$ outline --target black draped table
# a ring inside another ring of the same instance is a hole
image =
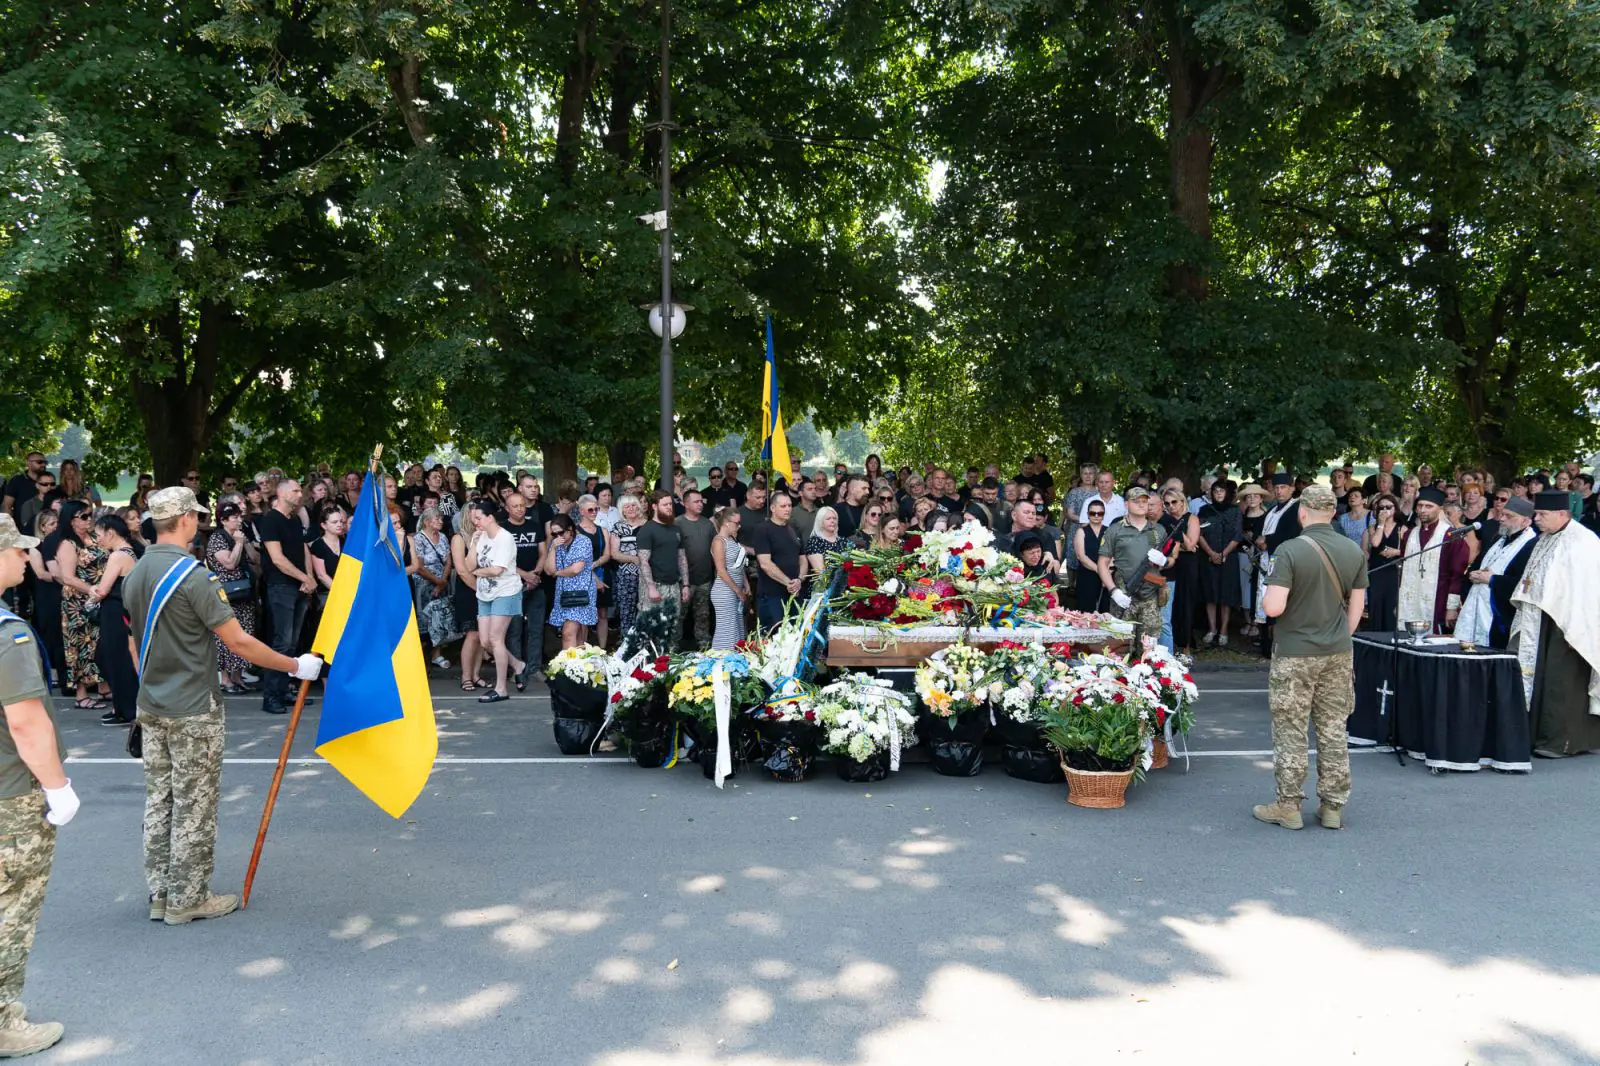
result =
[[[1348,722],[1351,746],[1391,744],[1436,770],[1475,771],[1484,766],[1508,772],[1531,772],[1531,735],[1520,668],[1515,654],[1492,650],[1463,651],[1458,643],[1412,645],[1410,634],[1360,632],[1354,635],[1355,709]]]

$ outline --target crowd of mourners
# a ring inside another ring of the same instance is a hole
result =
[[[744,481],[736,461],[691,472],[675,464],[672,492],[655,491],[631,468],[559,483],[551,496],[530,472],[481,471],[468,483],[458,466],[411,464],[382,479],[387,509],[413,585],[419,636],[433,668],[460,671],[460,687],[494,703],[541,677],[549,647],[615,643],[644,609],[670,603],[680,646],[731,648],[754,626],[771,627],[801,599],[832,556],[853,547],[893,548],[915,534],[973,522],[993,530],[996,546],[1020,559],[1029,575],[1055,583],[1066,606],[1106,612],[1120,605],[1100,563],[1120,523],[1160,523],[1167,542],[1161,642],[1182,652],[1263,637],[1258,607],[1264,559],[1297,528],[1292,503],[1311,478],[1280,472],[1270,460],[1248,478],[1217,469],[1193,487],[1140,470],[1120,485],[1114,473],[1086,463],[1061,487],[1042,453],[1007,477],[996,464],[968,467],[959,479],[943,467],[886,469],[875,454],[857,471],[844,465],[772,478],[757,470]],[[62,692],[112,725],[133,721],[137,680],[120,593],[122,579],[154,536],[145,501],[155,479],[143,474],[126,505],[107,504],[70,459],[52,470],[36,452],[4,488],[3,508],[23,531],[42,538],[15,604],[42,634]],[[308,645],[334,580],[364,480],[359,470],[335,476],[325,465],[298,480],[277,469],[202,485],[197,469],[182,480],[212,510],[194,549],[216,575],[245,630],[291,656]],[[1425,463],[1402,475],[1386,454],[1377,473],[1359,480],[1348,465],[1328,474],[1338,504],[1337,527],[1367,552],[1372,573],[1367,626],[1395,629],[1402,567],[1421,515],[1460,533],[1468,571],[1490,550],[1510,502],[1554,490],[1570,494],[1572,517],[1600,533],[1594,478],[1576,463],[1499,483],[1484,471],[1463,469],[1442,480]],[[260,690],[265,712],[284,713],[291,703],[288,675],[254,676],[240,657],[219,643],[220,684],[229,696]]]

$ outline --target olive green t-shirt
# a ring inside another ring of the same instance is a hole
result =
[[[1144,582],[1138,583],[1149,588],[1130,588],[1128,582],[1152,548],[1159,548],[1165,539],[1165,531],[1159,522],[1148,521],[1141,531],[1122,520],[1107,528],[1101,540],[1100,557],[1113,559],[1115,585],[1130,594],[1142,598],[1155,592],[1156,588]]]
[[[649,567],[655,584],[677,584],[681,582],[679,562],[679,552],[682,547],[681,535],[676,526],[669,526],[656,521],[649,521],[635,531],[637,550],[650,552]]]
[[[1311,540],[1327,552],[1345,591],[1369,588],[1366,554],[1331,523],[1306,526],[1300,536],[1282,543],[1272,557],[1272,570],[1266,584],[1290,589],[1285,610],[1276,620],[1274,632],[1274,654],[1294,656],[1329,655],[1352,651],[1352,642],[1339,588],[1334,584]]]
[[[60,734],[53,715],[48,685],[44,675],[36,637],[25,623],[18,621],[0,622],[0,706],[7,706],[33,699],[41,700],[55,733],[58,754],[64,761],[65,753]],[[19,755],[9,727],[0,730],[0,800],[29,794],[40,785]]]
[[[186,717],[208,712],[214,699],[220,702],[216,642],[212,630],[236,617],[216,576],[202,565],[189,572],[168,601],[157,621],[140,683],[137,705],[140,710],[163,717]],[[156,587],[177,560],[190,557],[183,549],[167,544],[152,544],[124,580],[123,596],[136,642],[141,642]]]

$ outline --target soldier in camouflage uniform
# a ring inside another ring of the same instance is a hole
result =
[[[1300,496],[1301,536],[1283,542],[1274,554],[1264,600],[1265,614],[1276,620],[1275,645],[1269,681],[1277,800],[1252,809],[1256,819],[1292,829],[1302,829],[1301,805],[1308,766],[1307,725],[1317,730],[1319,819],[1325,828],[1339,829],[1351,789],[1346,722],[1354,707],[1351,636],[1361,621],[1368,582],[1366,554],[1331,524],[1337,504],[1331,488],[1312,484]]]
[[[196,515],[206,513],[189,489],[180,487],[154,491],[147,499],[157,537],[124,581],[124,600],[142,657],[137,719],[143,732],[143,758],[147,787],[144,833],[145,870],[149,889],[150,919],[173,925],[226,915],[238,908],[239,896],[210,892],[225,733],[223,704],[218,683],[216,640],[256,666],[313,679],[320,671],[321,659],[313,654],[293,658],[277,653],[243,631],[216,576],[198,565],[174,584],[163,582],[179,563],[187,562],[198,525]],[[150,633],[145,633],[159,593],[163,597]]]
[[[29,1022],[20,1000],[29,955],[51,871],[57,828],[70,822],[80,805],[62,766],[62,744],[49,707],[48,663],[32,628],[0,605],[0,702],[4,708],[6,728],[0,731],[0,1058],[19,1057],[48,1049],[61,1039],[65,1028],[58,1022]],[[20,585],[27,567],[27,551],[40,541],[20,534],[10,515],[0,514],[0,593]]]
[[[1154,497],[1144,487],[1134,486],[1126,492],[1127,514],[1106,529],[1101,541],[1099,560],[1099,579],[1111,595],[1120,618],[1140,623],[1144,635],[1159,637],[1162,627],[1159,588],[1141,580],[1130,580],[1143,563],[1156,572],[1172,561],[1159,550],[1166,538],[1164,528],[1151,518],[1150,505]]]

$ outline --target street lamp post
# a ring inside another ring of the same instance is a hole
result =
[[[660,351],[660,490],[672,492],[672,461],[674,446],[673,336],[678,329],[678,315],[672,296],[671,166],[671,105],[669,71],[671,13],[670,0],[661,0],[660,128],[661,208],[662,217],[661,242]]]

